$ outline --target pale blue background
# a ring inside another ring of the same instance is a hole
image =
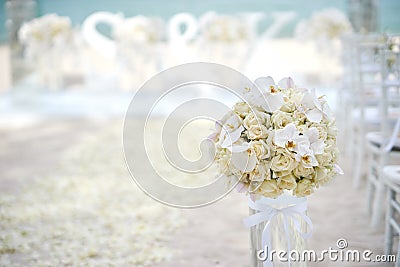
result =
[[[170,18],[173,14],[180,12],[190,12],[197,16],[202,14],[207,11],[214,10],[223,13],[255,12],[263,12],[269,14],[274,11],[295,11],[297,15],[296,19],[289,24],[280,32],[279,37],[288,37],[292,36],[294,27],[299,20],[307,17],[314,11],[329,7],[335,7],[340,9],[347,13],[346,0],[241,0],[134,0],[50,0],[38,0],[38,14],[54,13],[71,17],[74,24],[79,24],[90,14],[96,11],[122,12],[127,16],[131,16],[139,14],[155,16],[160,16],[166,19]],[[379,0],[380,8],[380,30],[393,33],[400,33],[400,0]],[[0,41],[6,40],[4,0],[0,0]],[[265,29],[271,22],[271,19],[266,18],[261,25],[261,30]]]

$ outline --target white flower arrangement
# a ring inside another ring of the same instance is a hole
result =
[[[164,22],[159,18],[154,18],[142,16],[136,16],[131,18],[126,19],[115,29],[114,36],[117,40],[126,42],[131,43],[142,43],[140,44],[153,43],[158,42],[162,40],[165,29]]]
[[[312,193],[314,189],[330,181],[337,173],[342,174],[342,169],[337,165],[338,153],[336,142],[336,131],[335,120],[332,116],[326,100],[322,97],[316,97],[315,92],[296,87],[291,78],[285,78],[276,85],[271,77],[262,77],[255,81],[256,88],[246,88],[244,95],[246,102],[239,102],[235,104],[232,111],[225,115],[223,119],[216,123],[216,131],[209,137],[216,143],[216,160],[221,173],[239,182],[239,191],[245,191],[252,196],[261,195],[270,198],[275,198],[287,191],[298,197],[306,196]]]
[[[303,20],[298,23],[295,30],[295,36],[300,39],[305,39],[328,40],[339,39],[341,35],[352,32],[352,27],[350,22],[344,13],[339,10],[335,8],[329,8],[313,14],[309,20]]]
[[[250,32],[248,27],[238,16],[228,15],[219,15],[213,12],[206,13],[201,19],[200,24],[201,32],[204,39],[208,41],[221,42],[234,42],[247,40],[250,36]]]
[[[71,37],[72,33],[71,20],[67,17],[59,16],[55,14],[48,14],[25,23],[21,27],[18,33],[20,42],[26,46],[28,51],[29,49],[31,53],[40,53],[50,48],[58,45],[62,45]]]

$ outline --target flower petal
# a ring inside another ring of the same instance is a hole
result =
[[[275,83],[272,77],[268,76],[269,77],[263,77],[257,78],[254,82],[258,88],[259,88],[261,92],[269,91],[269,86],[275,86]]]
[[[315,155],[323,154],[324,152],[325,144],[322,140],[318,140],[318,141],[312,143],[311,146],[312,149]]]
[[[274,112],[280,109],[284,103],[284,99],[282,93],[270,94],[269,93],[264,95],[266,101],[265,105],[261,106],[268,112]]]
[[[282,79],[278,82],[278,87],[281,88],[289,89],[290,88],[295,88],[295,85],[293,79],[291,77],[287,77]]]
[[[223,132],[221,135],[221,147],[224,148],[228,148],[232,147],[233,143],[234,143],[239,139],[244,128],[245,127],[241,126],[239,128],[234,131],[229,133],[224,129],[223,128]]]
[[[316,108],[306,111],[306,114],[305,114],[307,118],[310,122],[314,122],[317,123],[321,122],[323,115],[323,113],[317,109]]]
[[[345,173],[343,171],[338,164],[334,164],[333,167],[336,173],[342,175]]]

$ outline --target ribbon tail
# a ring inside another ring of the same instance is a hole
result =
[[[262,235],[262,248],[266,254],[265,256],[267,257],[265,261],[263,261],[263,267],[273,267],[272,259],[270,257],[271,253],[270,252],[272,248],[271,233],[270,225],[271,219],[270,219],[266,224],[263,230]]]

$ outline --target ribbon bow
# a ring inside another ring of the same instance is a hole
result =
[[[312,234],[313,225],[309,217],[305,214],[307,207],[306,198],[299,198],[300,202],[298,203],[291,203],[292,205],[282,208],[274,208],[272,204],[290,204],[279,202],[284,199],[275,200],[266,198],[253,202],[249,197],[249,207],[258,212],[244,219],[244,224],[249,228],[257,225],[265,221],[266,223],[262,233],[262,246],[265,250],[265,247],[271,248],[271,220],[280,213],[283,214],[284,220],[284,229],[288,245],[288,251],[289,267],[290,265],[290,234],[288,228],[289,219],[292,219],[295,229],[304,239],[308,239]],[[307,224],[309,231],[305,233],[301,231],[299,219],[294,215],[299,215]],[[269,256],[268,258],[264,263],[264,267],[272,267],[273,265]],[[264,253],[268,253],[266,250]]]

